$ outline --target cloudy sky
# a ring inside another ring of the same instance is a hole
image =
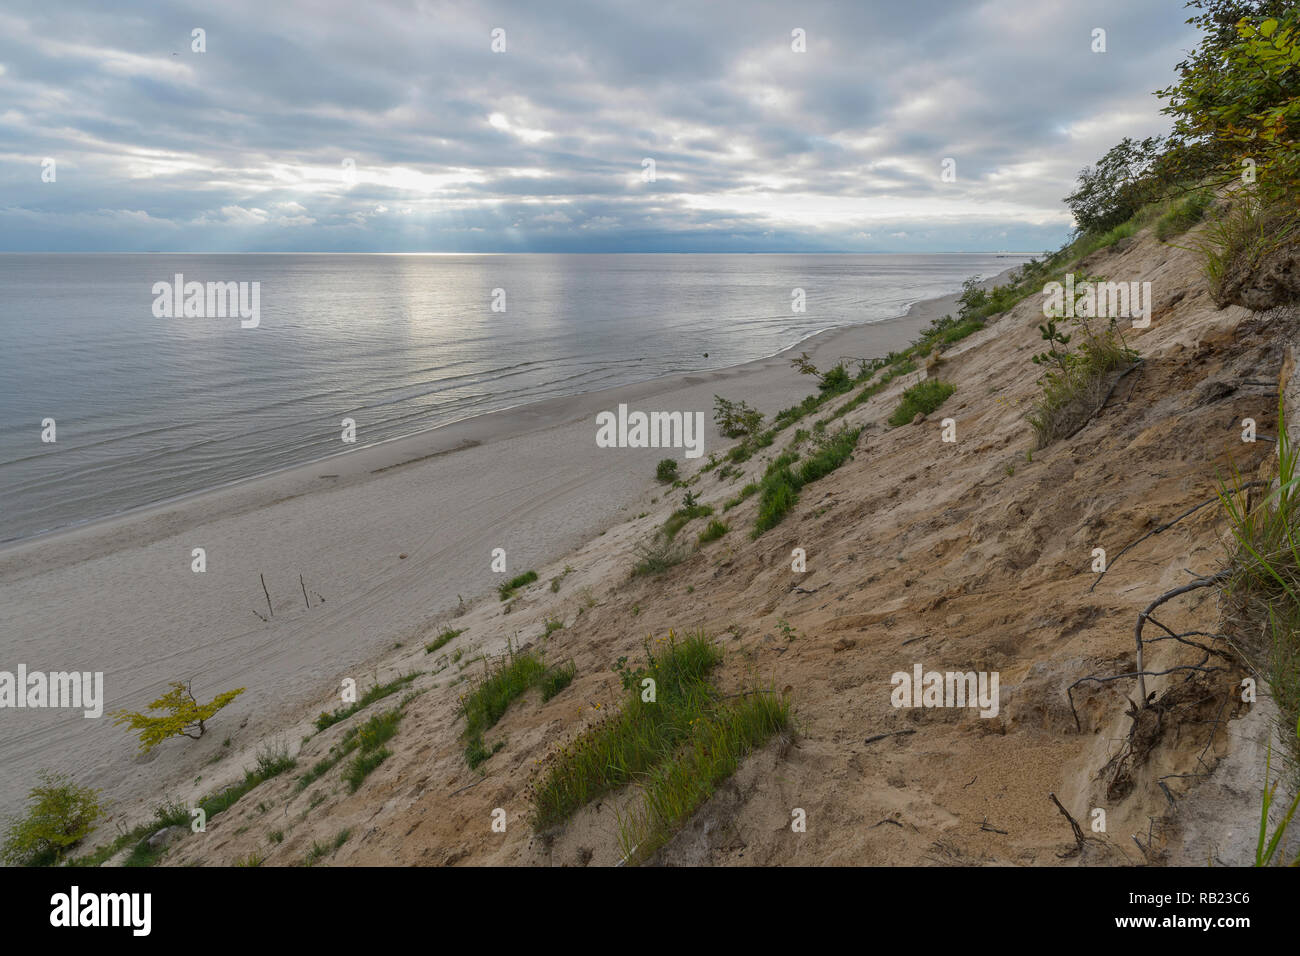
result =
[[[1168,131],[1152,91],[1170,82],[1173,64],[1196,42],[1180,0],[865,0],[766,2],[735,0],[553,0],[510,3],[228,0],[206,4],[5,0],[0,10],[0,251],[805,251],[1038,251],[1061,244],[1071,226],[1061,201],[1079,171],[1121,138]],[[1105,29],[1106,53],[1091,51],[1096,28]],[[195,51],[194,29],[202,28],[205,52]],[[950,157],[956,181],[940,175]]]

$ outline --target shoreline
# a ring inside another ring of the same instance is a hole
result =
[[[160,794],[179,788],[208,793],[232,765],[239,772],[256,743],[300,719],[349,674],[364,685],[383,658],[449,620],[456,608],[494,590],[500,579],[489,570],[493,548],[505,548],[511,576],[558,560],[644,510],[664,492],[652,474],[665,449],[597,449],[593,413],[619,404],[707,411],[706,455],[722,441],[711,424],[714,393],[755,405],[768,416],[814,391],[813,384],[790,367],[789,354],[796,347],[824,367],[845,355],[878,356],[907,345],[931,320],[954,310],[957,293],[914,303],[905,314],[879,322],[827,329],[765,359],[707,372],[688,372],[497,411],[0,547],[0,593],[9,664],[25,663],[30,670],[104,671],[106,716],[115,708],[141,709],[174,679],[193,678],[201,700],[235,687],[248,687],[223,713],[212,737],[230,736],[242,757],[207,775],[216,741],[168,743],[142,759],[126,731],[104,719],[89,721],[58,711],[0,713],[13,730],[0,736],[0,758],[10,771],[0,786],[0,812],[15,810],[39,769],[48,767],[100,788],[117,816],[137,816]],[[193,547],[205,548],[207,571],[196,575],[189,564]],[[273,608],[269,610],[258,577],[264,574]]]
[[[0,541],[0,572],[10,553],[122,522],[137,520],[207,498],[235,492],[251,485],[318,469],[324,464],[353,456],[367,456],[383,463],[367,470],[372,474],[484,443],[471,433],[452,446],[435,448],[410,459],[388,461],[380,452],[388,449],[396,459],[408,453],[398,449],[429,447],[418,443],[434,441],[439,434],[483,431],[491,441],[505,440],[532,429],[549,426],[536,422],[547,410],[555,409],[555,425],[574,413],[574,406],[588,407],[597,396],[609,394],[611,399],[599,407],[622,402],[621,392],[638,399],[703,375],[721,380],[764,368],[797,349],[825,345],[837,336],[847,337],[873,330],[892,332],[906,323],[909,334],[918,331],[916,310],[924,310],[926,322],[942,313],[935,308],[939,302],[954,309],[957,292],[943,296],[912,301],[901,314],[880,320],[820,329],[767,356],[716,369],[692,370],[660,375],[643,381],[519,404],[433,426],[352,449],[345,449],[313,460],[281,467],[119,511],[44,530],[34,534]],[[984,285],[997,284],[1018,266],[1014,266],[984,280]],[[891,349],[908,345],[911,340],[890,335]],[[508,419],[527,416],[526,426],[522,427]]]

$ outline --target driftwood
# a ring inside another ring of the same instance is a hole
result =
[[[1080,826],[1073,816],[1066,810],[1054,793],[1049,793],[1050,798],[1060,812],[1068,821],[1072,829],[1076,844],[1075,849],[1064,854],[1058,854],[1058,858],[1065,858],[1073,856],[1083,851],[1086,838]]]

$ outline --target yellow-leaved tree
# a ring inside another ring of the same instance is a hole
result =
[[[240,688],[220,694],[207,704],[200,704],[192,694],[190,682],[175,681],[170,684],[170,691],[148,705],[149,712],[165,712],[163,716],[120,710],[113,712],[114,724],[127,723],[139,738],[142,752],[147,752],[172,736],[183,736],[198,740],[206,730],[206,721],[246,689]]]

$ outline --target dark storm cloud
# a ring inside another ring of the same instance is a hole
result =
[[[581,251],[1039,249],[1059,244],[1070,228],[1060,203],[1078,170],[1124,135],[1146,136],[1168,128],[1151,91],[1170,82],[1173,65],[1193,42],[1180,0],[1097,0],[1086,5],[1050,0],[753,3],[745,2],[349,2],[96,3],[9,2],[0,14],[0,249]],[[1106,29],[1107,53],[1090,52],[1092,29]],[[207,52],[191,51],[191,30],[205,29]],[[791,51],[793,29],[806,30],[807,53]],[[506,53],[489,49],[494,28],[506,30]],[[939,179],[944,158],[956,161],[957,182]],[[56,160],[56,181],[40,179],[45,158]],[[656,181],[641,179],[645,159],[655,161]]]

